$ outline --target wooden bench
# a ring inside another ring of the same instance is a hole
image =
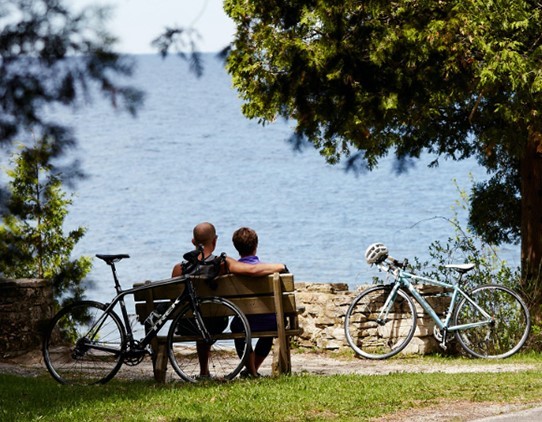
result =
[[[276,313],[277,319],[277,331],[252,332],[252,338],[269,337],[277,338],[274,342],[272,372],[273,376],[291,372],[290,338],[301,334],[303,330],[299,327],[298,316],[299,312],[296,307],[294,291],[294,278],[292,274],[275,274],[269,276],[257,277],[238,276],[231,274],[221,276],[216,278],[216,289],[212,289],[204,280],[196,277],[192,279],[199,297],[218,296],[226,298],[235,304],[247,315],[271,313]],[[183,291],[184,285],[180,283],[162,286],[138,292],[134,295],[136,311],[139,320],[142,324],[153,309],[165,300],[173,300]],[[155,381],[165,382],[168,362],[166,339],[167,332],[162,332],[151,343]],[[136,283],[133,287],[139,287],[145,283]]]

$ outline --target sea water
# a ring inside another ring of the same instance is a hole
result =
[[[132,83],[147,92],[146,102],[136,118],[115,111],[104,101],[95,101],[90,107],[56,112],[59,120],[73,127],[79,140],[79,147],[69,152],[71,157],[79,159],[87,178],[77,183],[65,230],[81,225],[88,231],[76,248],[75,255],[128,253],[132,257],[117,264],[119,275],[126,288],[136,281],[164,279],[170,276],[172,267],[191,247],[192,229],[198,222],[209,221],[215,225],[219,236],[217,250],[237,258],[231,239],[233,231],[242,226],[252,227],[259,235],[258,255],[262,261],[286,263],[298,281],[325,282],[346,282],[353,288],[369,281],[376,272],[364,262],[364,251],[372,242],[384,242],[395,258],[427,258],[427,247],[435,240],[444,241],[455,234],[450,220],[458,210],[461,223],[466,224],[466,214],[455,206],[460,197],[458,189],[468,190],[474,181],[483,181],[486,173],[474,160],[454,161],[441,159],[437,167],[427,167],[435,157],[426,156],[404,175],[393,171],[393,157],[384,158],[375,171],[358,174],[346,173],[342,164],[328,165],[314,148],[297,153],[286,140],[292,135],[292,124],[281,120],[264,126],[245,118],[240,111],[242,105],[221,62],[212,55],[204,55],[205,71],[201,79],[188,72],[186,63],[173,56],[163,60],[156,55],[133,56],[138,66]],[[109,267],[95,258],[87,297],[105,301],[114,295]],[[518,266],[519,247],[509,246],[501,249],[501,256]]]

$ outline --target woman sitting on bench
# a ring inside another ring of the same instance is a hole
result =
[[[255,265],[261,262],[256,254],[258,245],[258,237],[255,231],[246,227],[242,227],[234,232],[232,239],[234,245],[240,256],[239,262]],[[273,341],[273,337],[259,338],[254,349],[250,351],[246,367],[240,374],[241,378],[252,377],[259,377],[258,369],[269,354],[271,350]],[[271,314],[251,315],[247,315],[248,322],[252,331],[272,331],[277,330],[276,314],[272,313]],[[242,328],[239,320],[236,316],[231,323],[231,328],[232,332],[239,332]],[[236,339],[235,342],[237,353],[241,356],[244,346],[244,339]]]

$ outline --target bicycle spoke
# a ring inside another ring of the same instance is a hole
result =
[[[382,312],[387,299],[390,293],[390,289],[383,286],[369,288],[355,299],[350,306],[345,317],[345,333],[348,343],[357,354],[364,357],[374,359],[383,359],[393,356],[405,348],[411,340],[416,328],[416,315],[413,303],[400,289],[387,314]],[[378,320],[381,316],[384,320]]]
[[[122,352],[124,348],[125,336],[123,327],[115,313],[104,313],[105,305],[95,302],[84,301],[76,303],[60,311],[54,318],[45,339],[43,353],[47,368],[53,377],[59,382],[69,384],[93,384],[106,382],[114,376],[122,364]]]
[[[186,307],[173,322],[168,335],[168,352],[170,361],[174,369],[182,379],[192,382],[202,379],[229,380],[234,378],[243,367],[250,345],[250,328],[244,314],[233,304],[223,299],[217,298],[209,298],[201,300],[201,311],[205,327],[210,336],[207,340],[203,337],[190,308]],[[236,340],[227,337],[232,337],[232,333],[236,333]]]
[[[462,330],[456,332],[456,337],[464,349],[473,356],[483,358],[502,358],[510,356],[518,351],[526,341],[530,328],[530,318],[526,306],[516,293],[502,286],[492,285],[477,287],[469,296],[493,319],[488,324]],[[485,319],[481,312],[473,305],[464,299],[457,307],[454,319],[456,325],[475,323]]]

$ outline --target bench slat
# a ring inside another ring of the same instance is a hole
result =
[[[230,296],[229,300],[239,307],[242,312],[246,315],[253,315],[260,314],[275,313],[274,297],[244,298],[231,298]],[[294,294],[283,296],[284,315],[290,315],[297,314]],[[141,303],[136,303],[136,312],[140,321],[144,321],[150,313],[154,307],[150,307],[145,301]],[[211,309],[210,314],[218,316]],[[170,318],[174,316],[174,313],[171,313]],[[155,300],[154,306],[159,302]],[[224,307],[220,307],[221,310],[225,310]]]
[[[246,296],[273,295],[274,291],[272,278],[268,276],[262,277],[244,277],[228,274],[217,278],[213,281],[217,284],[217,289],[213,289],[202,279],[194,278],[193,282],[197,292],[201,296],[218,296],[227,298],[231,297]],[[184,290],[184,283],[177,283],[150,289],[155,300],[160,299],[175,299]],[[283,292],[295,292],[293,275],[289,274],[280,274],[281,287]],[[148,289],[134,293],[134,300],[138,302],[147,300]],[[145,283],[136,283],[133,287],[139,287],[145,285]]]

